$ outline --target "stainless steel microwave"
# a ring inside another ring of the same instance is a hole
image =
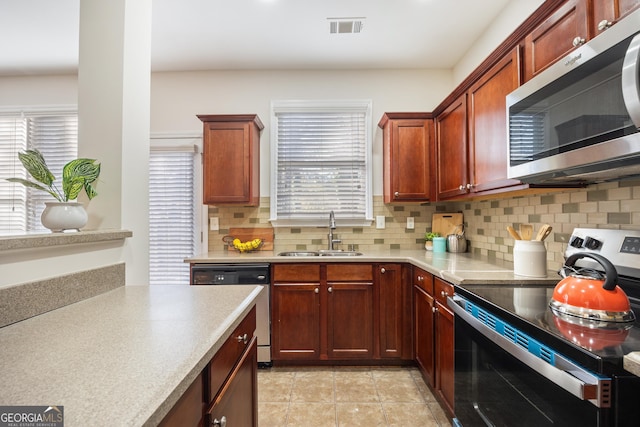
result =
[[[640,10],[638,10],[545,70],[507,96],[508,150],[508,177],[528,183],[545,185],[570,184],[586,184],[613,180],[640,174]]]

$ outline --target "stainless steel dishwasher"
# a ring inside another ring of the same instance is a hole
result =
[[[262,286],[263,290],[256,301],[256,310],[257,320],[256,333],[258,345],[258,364],[262,367],[271,366],[270,325],[270,265],[262,263],[254,263],[250,264],[196,264],[191,267],[191,285],[215,285]]]

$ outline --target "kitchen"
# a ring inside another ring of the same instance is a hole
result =
[[[562,253],[575,224],[592,227],[608,224],[632,228],[638,223],[636,199],[637,183],[625,181],[598,185],[584,189],[505,199],[445,203],[425,206],[407,205],[384,205],[379,201],[375,203],[374,214],[387,217],[387,229],[374,231],[382,234],[386,244],[395,244],[402,248],[415,248],[434,211],[463,210],[468,225],[467,231],[474,253],[511,261],[510,248],[512,244],[505,232],[506,225],[516,222],[551,223],[555,232],[548,244],[549,268],[556,269],[562,264]],[[330,87],[343,91],[356,98],[373,87],[380,87],[380,93],[376,95],[374,105],[384,105],[383,110],[374,110],[373,116],[376,120],[383,112],[397,110],[428,111],[450,93],[451,77],[446,73],[437,72],[401,71],[371,71],[323,72],[319,71],[297,72],[201,72],[187,73],[185,82],[177,82],[177,73],[163,73],[152,78],[152,130],[160,132],[181,129],[195,129],[199,124],[194,114],[210,111],[211,107],[201,95],[201,87],[211,87],[213,92],[229,101],[225,105],[226,112],[244,111],[247,107],[240,98],[243,94],[253,99],[263,92],[264,99],[270,99],[272,94],[264,94],[266,86],[286,95],[305,93],[310,97],[319,96]],[[209,213],[220,218],[221,228],[267,223],[268,215],[261,209],[244,208],[240,209],[212,208]],[[363,250],[368,249],[364,232],[339,229],[338,233],[345,243],[354,242]],[[400,92],[409,94],[419,88],[434,99],[415,99],[405,95],[402,100],[389,99],[388,81],[396,82],[393,87]],[[38,86],[38,79],[9,78],[7,84],[15,92],[21,83]],[[181,99],[194,99],[188,113],[177,114],[170,109],[171,105],[184,103]],[[73,82],[63,76],[45,79],[40,83],[55,82],[72,88]],[[310,239],[325,239],[325,231],[303,229]],[[415,218],[415,232],[405,229],[406,217]],[[262,180],[261,194],[268,194],[268,180]],[[210,233],[210,243],[219,242],[219,234]],[[307,86],[311,80],[326,82],[322,85]],[[24,271],[20,280],[36,273]],[[281,89],[278,83],[287,79],[287,87]],[[264,118],[269,116],[268,111],[257,111]],[[269,102],[261,102],[266,110]],[[370,238],[370,245],[375,245],[374,238]],[[378,133],[375,137],[380,141],[382,136]],[[127,268],[135,268],[128,261]],[[168,129],[173,120],[177,123]],[[382,154],[378,151],[378,162]]]

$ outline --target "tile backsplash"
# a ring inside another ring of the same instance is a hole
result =
[[[506,231],[506,225],[513,225],[517,230],[519,223],[532,223],[536,230],[545,222],[553,226],[553,231],[546,241],[549,269],[559,269],[563,261],[562,255],[574,227],[629,229],[640,229],[640,180],[628,180],[589,186],[584,189],[575,189],[522,196],[503,196],[492,199],[433,203],[429,204],[385,205],[381,196],[374,197],[374,216],[385,215],[386,229],[376,229],[375,222],[370,227],[338,227],[334,234],[343,241],[340,247],[344,249],[353,244],[360,252],[375,249],[422,249],[424,244],[424,233],[431,230],[431,217],[434,212],[463,212],[470,252],[494,258],[512,261],[513,240]],[[224,245],[221,239],[231,227],[270,227],[269,216],[269,198],[261,198],[260,207],[209,207],[209,215],[219,217],[220,231],[209,231],[209,250],[223,249]],[[275,229],[276,250],[316,250],[326,248],[328,229],[319,227],[281,227]],[[413,230],[406,229],[406,217],[414,217],[415,226]]]

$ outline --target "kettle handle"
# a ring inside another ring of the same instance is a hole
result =
[[[565,262],[565,267],[570,267],[574,266],[575,262],[583,258],[590,258],[596,261],[604,268],[606,277],[605,282],[603,285],[603,289],[608,290],[614,290],[618,281],[617,271],[614,265],[606,258],[598,254],[584,252],[580,252],[569,256]]]

